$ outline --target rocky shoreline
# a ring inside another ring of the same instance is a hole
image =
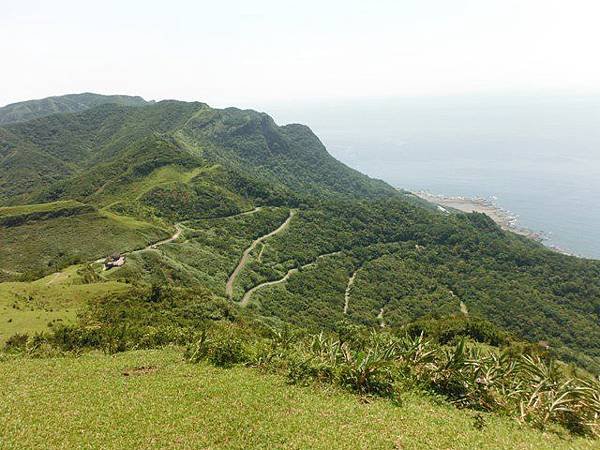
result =
[[[549,245],[547,241],[549,239],[548,235],[541,231],[534,231],[518,225],[518,216],[511,212],[497,205],[495,197],[487,198],[475,197],[451,196],[435,194],[425,191],[412,192],[416,196],[420,198],[436,205],[440,211],[449,213],[449,210],[456,210],[469,213],[474,212],[484,213],[497,223],[502,229],[507,230],[545,244],[549,248],[560,253],[571,256],[578,256],[571,252],[554,245]]]
[[[472,198],[460,196],[451,196],[435,194],[425,191],[412,192],[420,198],[437,205],[441,212],[447,212],[451,209],[469,213],[474,212],[484,213],[497,223],[502,229],[516,233],[537,241],[542,242],[548,238],[542,231],[534,231],[523,227],[518,224],[518,216],[507,210],[499,206],[495,202],[496,198],[486,198],[476,197]],[[562,251],[561,249],[554,248],[555,250]]]

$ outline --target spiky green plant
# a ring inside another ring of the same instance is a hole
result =
[[[374,395],[398,398],[400,388],[418,387],[443,396],[459,407],[506,414],[518,417],[521,421],[543,429],[550,424],[559,424],[574,433],[598,436],[600,424],[600,381],[592,379],[580,379],[569,375],[559,363],[536,356],[516,355],[508,349],[501,351],[460,340],[453,346],[442,346],[425,339],[422,335],[397,337],[385,332],[373,332],[360,341],[341,341],[335,336],[321,333],[306,337],[285,331],[274,330],[267,338],[256,336],[250,340],[239,329],[230,326],[212,328],[207,335],[202,334],[195,344],[188,347],[189,360],[206,359],[216,364],[241,362],[277,371],[287,371],[289,381],[295,383],[320,382],[338,384],[361,395]]]
[[[356,351],[345,345],[341,347],[343,358],[342,383],[360,394],[392,395],[394,390],[394,372],[392,369],[397,352],[396,344],[394,340],[384,337],[380,334],[373,334],[370,338],[370,345],[365,349]]]

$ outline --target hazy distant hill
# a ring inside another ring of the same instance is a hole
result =
[[[26,121],[32,119],[46,116],[57,113],[78,112],[83,111],[92,107],[107,103],[112,103],[127,106],[139,106],[147,103],[144,99],[138,96],[114,95],[102,95],[91,93],[83,93],[81,94],[71,94],[62,96],[50,97],[38,100],[32,100],[10,104],[0,108],[0,125],[5,124]]]

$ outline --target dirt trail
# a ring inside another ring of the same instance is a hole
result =
[[[147,246],[143,248],[127,252],[121,253],[121,255],[126,255],[135,254],[150,250],[153,250],[165,244],[172,242],[176,240],[180,237],[182,233],[184,228],[186,228],[185,223],[197,219],[193,219],[179,222],[174,225],[175,229],[175,233],[170,237],[166,239],[156,242]],[[263,209],[263,207],[257,207],[251,210],[229,216],[217,217],[218,218],[233,218],[253,214]],[[102,263],[107,259],[104,257],[94,261],[94,263]]]
[[[46,283],[46,286],[48,286],[54,283],[60,279],[65,277],[66,275],[66,273],[62,272],[59,272],[55,273],[53,278]]]
[[[288,271],[285,276],[278,280],[271,281],[262,283],[253,287],[245,293],[240,302],[240,306],[245,306],[248,304],[253,293],[257,290],[267,286],[270,286],[286,282],[293,274],[300,270],[297,268],[293,268]],[[305,269],[305,266],[301,267]]]
[[[261,283],[246,291],[242,298],[240,302],[240,306],[246,306],[249,302],[253,293],[258,290],[264,287],[278,284],[286,282],[291,276],[300,270],[303,270],[309,267],[316,265],[319,259],[340,254],[343,252],[342,251],[338,251],[334,252],[320,255],[312,262],[304,265],[299,268],[290,269],[281,279]]]
[[[383,328],[386,326],[383,316],[384,312],[384,308],[381,308],[379,314],[377,315],[377,319],[380,321],[380,327]]]
[[[205,220],[222,219],[226,219],[235,218],[252,214],[256,213],[262,210],[263,209],[262,205],[251,210],[227,216],[209,217],[201,219],[192,219],[186,220],[179,223],[183,224],[191,222]]]
[[[254,208],[254,209],[240,213],[231,216],[227,216],[227,218],[233,218],[253,214],[262,210],[264,208],[261,206],[257,207]]]
[[[183,231],[183,227],[181,223],[177,223],[173,226],[175,226],[176,232],[169,238],[155,243],[150,245],[144,249],[138,250],[131,253],[133,253],[151,249],[155,249],[159,246],[172,242],[177,239],[179,238]]]
[[[345,300],[343,312],[345,314],[347,314],[349,305],[349,302],[351,290],[354,283],[355,278],[357,274],[360,269],[356,269],[350,277],[345,291]]]
[[[261,251],[260,249],[259,253],[257,257],[257,261],[260,263],[261,262],[263,253],[266,247],[266,244],[263,243],[261,246]]]
[[[179,238],[183,231],[183,227],[182,223],[177,223],[173,226],[175,227],[175,232],[172,236],[167,239],[159,241],[149,245],[146,247],[139,249],[127,252],[121,253],[121,255],[128,255],[140,253],[146,251],[155,249],[163,245],[174,241]],[[106,259],[106,257],[94,261],[94,263],[103,263]]]
[[[235,280],[247,262],[251,253],[259,243],[279,233],[287,228],[291,220],[296,214],[296,210],[290,210],[288,218],[276,229],[267,234],[255,239],[247,249],[243,253],[236,267],[229,277],[226,284],[226,294],[231,300],[233,297],[233,288]]]

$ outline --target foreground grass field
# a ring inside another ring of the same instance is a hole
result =
[[[182,362],[180,350],[168,349],[157,351],[138,351],[109,356],[87,354],[79,358],[29,359],[8,359],[0,363],[0,448],[221,448],[244,449],[250,448],[377,449],[421,449],[430,448],[461,449],[556,449],[597,448],[597,442],[535,431],[528,427],[522,427],[513,420],[493,415],[484,415],[483,428],[476,427],[475,412],[456,409],[413,394],[404,394],[402,405],[397,407],[385,399],[362,403],[357,396],[322,387],[289,386],[283,378],[244,368],[220,369],[203,364],[193,365]]]

